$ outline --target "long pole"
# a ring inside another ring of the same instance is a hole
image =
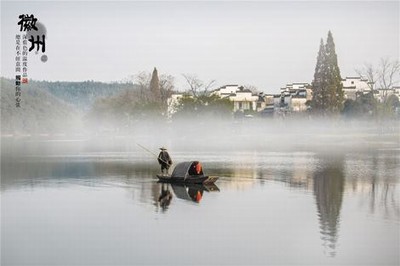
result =
[[[151,154],[156,158],[161,160],[162,161],[167,164],[170,164],[164,160],[160,158],[158,158],[158,156],[154,153],[148,149],[141,145],[137,143],[136,144],[144,150]]]

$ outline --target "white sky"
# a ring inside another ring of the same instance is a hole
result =
[[[18,18],[19,14],[33,14],[47,28],[46,53],[48,59],[47,63],[40,62],[40,55],[30,54],[28,65],[29,79],[71,81],[89,80],[110,81],[120,81],[141,71],[151,71],[155,66],[160,72],[175,76],[179,89],[186,89],[181,73],[195,74],[204,81],[215,79],[217,86],[228,84],[255,85],[261,91],[275,93],[288,82],[312,82],[320,38],[326,39],[328,30],[332,30],[342,77],[356,75],[354,70],[367,62],[375,64],[383,57],[399,59],[399,2],[328,1],[266,2],[140,2],[126,1],[120,2],[92,1],[88,2],[34,1],[29,2],[1,1],[1,76],[11,77],[15,76],[15,34],[19,33]]]

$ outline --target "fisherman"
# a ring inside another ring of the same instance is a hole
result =
[[[162,147],[159,149],[161,150],[158,156],[158,161],[161,166],[161,172],[164,176],[164,169],[166,173],[166,175],[168,175],[168,171],[170,166],[172,165],[172,161],[170,156],[168,153],[166,148]]]

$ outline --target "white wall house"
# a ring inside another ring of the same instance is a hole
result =
[[[229,98],[233,103],[234,107],[233,112],[240,111],[242,112],[250,110],[257,111],[257,103],[259,100],[259,95],[255,94],[250,90],[246,89],[242,86],[236,85],[225,85],[213,91],[213,93],[223,98]]]
[[[259,100],[257,104],[257,108],[256,111],[260,112],[266,109],[270,109],[275,107],[275,99],[273,94],[260,94],[259,96]]]
[[[293,82],[295,83],[290,83],[286,84],[286,87],[281,88],[281,92],[284,91],[289,91],[294,90],[305,89],[309,87],[310,85],[309,83],[305,82]]]
[[[307,107],[306,102],[312,99],[312,92],[310,84],[305,82],[297,82],[293,83],[289,83],[284,87],[280,89],[281,93],[279,99],[279,104],[280,108],[284,108],[288,111],[299,112],[306,111]]]
[[[357,94],[361,93],[365,94],[371,92],[372,84],[367,79],[360,77],[347,77],[344,79],[342,79],[343,88],[345,96],[345,99],[349,99],[356,100]],[[382,102],[386,99],[391,95],[396,95],[400,100],[400,87],[394,87],[390,89],[374,89],[373,93],[375,98],[380,102]]]
[[[393,87],[393,92],[399,99],[400,101],[400,86],[397,86]]]
[[[367,79],[360,77],[347,77],[343,79],[342,80],[343,89],[344,93],[344,97],[345,99],[349,99],[356,100],[356,97],[357,93],[366,93],[371,92],[371,89],[370,84]]]
[[[254,95],[250,90],[246,90],[244,89],[237,91],[233,96],[232,94],[229,98],[234,104],[234,112],[239,111],[243,112],[249,110],[256,111],[256,107],[258,99],[259,99],[258,95]]]
[[[267,103],[266,103],[262,94],[254,94],[251,90],[246,89],[242,86],[236,85],[227,85],[214,90],[212,93],[217,95],[222,98],[227,98],[233,102],[233,112],[240,111],[242,112],[250,110],[255,111],[260,111],[264,109]],[[168,107],[168,117],[170,117],[177,111],[176,107],[180,99],[185,95],[182,93],[177,93],[170,96],[167,101]]]
[[[235,94],[239,89],[239,85],[225,85],[215,90],[214,92],[222,98],[227,97],[225,96],[230,96],[231,94]]]
[[[295,95],[296,96],[292,96],[291,101],[291,110],[295,112],[302,112],[307,110],[307,106],[306,104],[307,100],[306,97],[299,96]]]

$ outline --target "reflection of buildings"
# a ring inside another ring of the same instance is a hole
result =
[[[318,210],[323,244],[330,256],[335,256],[335,252],[338,235],[338,230],[340,218],[340,213],[342,205],[343,195],[345,185],[344,168],[344,163],[343,158],[322,158],[322,168],[315,171],[314,174],[314,193]]]

